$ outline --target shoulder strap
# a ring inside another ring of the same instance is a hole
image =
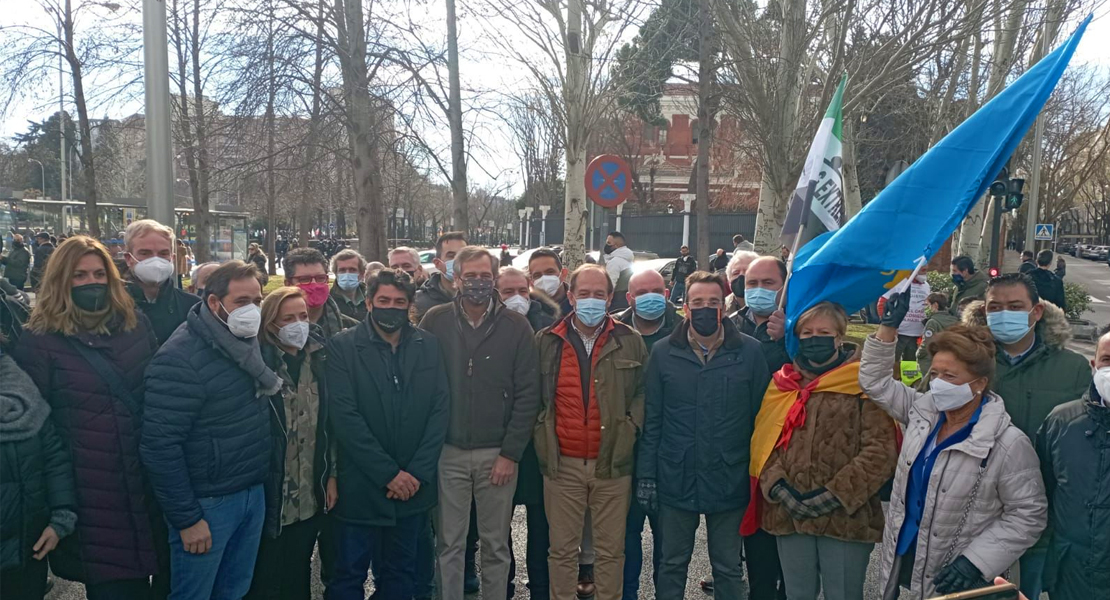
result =
[[[95,372],[99,373],[107,384],[113,396],[124,403],[134,417],[138,417],[141,413],[140,405],[125,384],[118,370],[111,364],[98,352],[82,344],[76,339],[72,337],[67,337],[68,341],[84,359],[88,362]]]

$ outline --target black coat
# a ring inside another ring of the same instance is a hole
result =
[[[269,397],[271,409],[270,416],[272,442],[270,456],[270,471],[265,486],[266,510],[264,533],[272,539],[280,535],[286,464],[286,437],[288,429],[284,396],[280,392]],[[313,331],[304,351],[310,355],[309,365],[318,388],[319,404],[313,465],[316,501],[320,511],[324,512],[326,484],[330,467],[329,462],[329,445],[326,374],[327,354],[321,332],[317,328]],[[281,375],[284,359],[282,349],[269,345],[262,345],[262,353],[267,366]],[[285,385],[293,385],[291,380]]]
[[[17,287],[22,288],[24,283],[27,279],[31,261],[31,253],[22,245],[17,247],[13,247],[7,256],[0,259],[0,263],[5,267],[4,276],[14,284],[18,284]]]
[[[684,282],[688,276],[697,270],[698,264],[695,258],[691,254],[683,257],[679,257],[676,261],[672,274],[672,283]]]
[[[765,359],[771,372],[776,372],[792,361],[786,349],[785,338],[777,340],[772,340],[767,332],[767,322],[757,325],[750,317],[750,307],[745,307],[731,315],[730,319],[740,332],[756,339],[760,344]]]
[[[198,303],[189,312],[188,320],[162,346],[146,370],[146,400],[141,447],[143,463],[168,521],[177,530],[189,528],[205,516],[197,498],[229,495],[265,482],[269,473],[270,433],[270,406],[268,397],[256,395],[255,379],[218,348],[200,319],[199,310],[208,311],[206,304]]]
[[[173,285],[173,277],[161,284],[158,296],[154,302],[148,302],[144,292],[137,282],[127,282],[127,288],[136,305],[150,320],[154,333],[159,345],[163,344],[181,324],[185,322],[189,310],[200,301],[200,297],[182,290]]]
[[[1038,268],[1028,273],[1036,285],[1037,291],[1041,299],[1051,302],[1063,310],[1067,311],[1066,298],[1063,281],[1052,272],[1046,269]]]
[[[368,320],[335,336],[328,341],[327,383],[330,426],[338,452],[338,503],[333,513],[342,521],[369,526],[392,526],[399,519],[423,513],[436,506],[438,462],[446,436],[449,414],[449,386],[438,340],[429,333],[406,324],[397,352],[379,336]],[[407,501],[387,499],[387,486],[402,469],[420,481],[420,490]]]
[[[68,452],[50,419],[46,418],[37,433],[28,438],[17,441],[0,438],[0,569],[19,568],[34,554],[32,549],[50,520],[51,510],[62,509],[75,510],[77,504],[72,465]],[[16,371],[17,367],[9,356],[1,355],[0,362],[6,362],[1,371],[23,381],[5,380],[3,384],[24,387],[20,394],[33,393],[40,403],[45,404],[28,376]]]
[[[644,430],[639,442],[637,478],[656,480],[660,503],[689,512],[710,513],[739,509],[747,504],[750,494],[749,464],[751,439],[756,418],[771,375],[757,341],[738,331],[730,321],[723,320],[724,340],[707,365],[703,365],[690,346],[688,339],[689,323],[685,321],[675,328],[670,337],[654,346],[645,375],[646,406]]]
[[[1045,534],[1052,536],[1045,584],[1052,598],[1077,599],[1104,598],[1110,587],[1110,409],[1091,399],[1095,391],[1080,399],[1057,406],[1042,424],[1036,436],[1036,444],[1049,503],[1049,527]]]
[[[661,327],[653,333],[648,335],[641,334],[649,353],[656,343],[664,339],[668,338],[675,328],[683,319],[677,313],[677,307],[667,300],[664,315],[664,321]],[[614,316],[615,319],[635,329],[634,316],[634,308],[630,307]]]

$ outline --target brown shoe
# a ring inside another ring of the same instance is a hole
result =
[[[580,565],[577,589],[577,596],[579,600],[584,600],[595,597],[596,589],[594,578],[594,572],[593,565]]]

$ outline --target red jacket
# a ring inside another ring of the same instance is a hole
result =
[[[553,327],[552,332],[563,339],[555,396],[556,431],[561,455],[573,458],[597,459],[601,444],[601,418],[592,374],[596,352],[585,361],[584,348],[579,338],[572,342],[569,330],[570,319],[564,319]],[[614,326],[611,318],[607,318],[593,347],[598,350],[603,347]],[[582,362],[587,362],[584,370]],[[588,403],[583,400],[588,395]]]

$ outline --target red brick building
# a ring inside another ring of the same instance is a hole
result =
[[[648,125],[632,115],[620,126],[612,125],[607,135],[596,136],[592,156],[604,153],[616,154],[629,162],[637,183],[631,203],[644,212],[662,212],[670,205],[678,213],[684,206],[679,194],[693,192],[692,175],[698,147],[696,86],[682,84],[669,85],[661,101],[661,112],[668,125],[660,127]],[[730,114],[720,114],[710,154],[710,205],[712,210],[723,212],[739,212],[754,211],[757,204],[761,170],[743,151],[743,138],[739,123]]]

